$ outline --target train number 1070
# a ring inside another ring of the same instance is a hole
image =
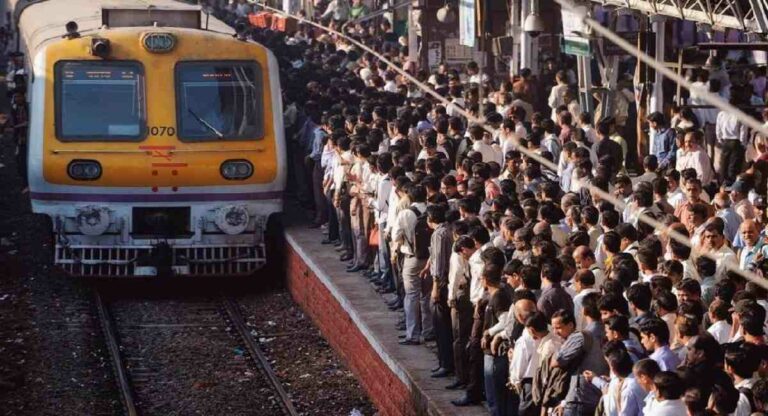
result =
[[[175,136],[176,132],[175,128],[171,126],[150,126],[149,131],[150,135],[155,136]]]

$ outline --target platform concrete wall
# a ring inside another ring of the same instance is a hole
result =
[[[294,246],[289,237],[286,243],[286,274],[287,286],[293,298],[321,331],[324,337],[358,378],[371,399],[382,415],[390,416],[399,415],[415,415],[425,413],[417,410],[423,406],[419,399],[412,396],[406,384],[384,360],[366,336],[350,314],[351,308],[342,306],[344,299],[334,294],[334,290],[329,281],[321,276],[323,272],[312,265],[312,261],[301,254],[301,249]]]

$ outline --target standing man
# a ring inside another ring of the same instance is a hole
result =
[[[432,331],[432,322],[429,303],[429,296],[423,293],[420,273],[423,271],[429,257],[428,247],[422,247],[424,237],[420,235],[424,230],[419,226],[420,218],[426,211],[426,192],[423,186],[413,184],[408,191],[408,196],[411,202],[410,208],[400,212],[397,217],[398,226],[393,237],[394,240],[400,242],[400,250],[404,257],[402,269],[403,283],[405,293],[404,306],[406,325],[406,338],[399,343],[402,345],[419,345],[421,341],[421,335],[430,336]]]
[[[494,264],[487,264],[483,271],[483,282],[488,294],[488,302],[483,314],[483,335],[481,344],[484,354],[484,385],[488,404],[492,415],[499,416],[516,414],[517,404],[512,400],[513,396],[506,386],[509,373],[509,362],[506,354],[499,351],[492,351],[491,344],[494,336],[505,329],[508,312],[512,304],[512,299],[509,291],[501,287],[502,269]]]
[[[467,350],[472,324],[472,305],[469,294],[470,283],[469,260],[477,249],[475,243],[469,236],[463,235],[458,238],[454,246],[454,254],[451,265],[449,278],[451,287],[449,289],[448,302],[451,309],[451,319],[453,342],[453,351],[454,367],[456,374],[456,381],[445,388],[451,390],[457,390],[467,387],[469,377],[468,373],[469,359]],[[481,397],[468,397],[468,403],[479,403]]]
[[[448,305],[448,278],[453,240],[451,230],[445,219],[447,208],[443,205],[429,205],[427,209],[427,225],[433,230],[430,242],[430,257],[426,267],[422,274],[422,278],[432,278],[431,309],[438,351],[439,369],[431,376],[435,378],[441,378],[452,374],[454,369],[452,344],[453,340],[451,328],[451,317]]]
[[[654,112],[647,117],[650,128],[655,132],[651,139],[652,143],[651,152],[657,157],[659,170],[665,170],[671,166],[675,167],[675,160],[677,148],[675,139],[676,139],[675,131],[668,127],[665,116],[659,112]]]
[[[726,277],[727,268],[726,264],[736,265],[737,261],[735,254],[731,248],[726,244],[723,232],[723,223],[718,221],[709,221],[704,227],[704,231],[702,237],[704,250],[707,250],[717,258],[717,270],[714,278],[718,281]]]
[[[561,405],[563,416],[592,416],[601,397],[601,391],[585,379],[583,373],[588,370],[599,376],[608,376],[608,367],[602,353],[600,340],[593,339],[592,336],[576,330],[574,315],[570,310],[561,309],[552,315],[551,322],[554,333],[565,340],[557,354],[553,356],[550,364],[551,368],[561,368],[568,371],[570,381],[567,394]]]
[[[314,102],[309,102],[306,109],[307,113],[307,118],[304,125],[298,134],[300,137],[300,145],[309,146],[309,155],[306,163],[311,164],[312,180],[312,189],[315,206],[315,217],[312,226],[314,228],[318,227],[327,221],[327,206],[323,189],[323,181],[325,172],[322,165],[323,150],[325,138],[327,134],[320,125],[321,122],[319,110],[316,109]],[[304,178],[304,171],[299,168],[297,163],[296,173],[297,177]]]
[[[716,123],[716,135],[717,143],[721,148],[719,168],[719,174],[722,180],[729,186],[736,180],[736,176],[741,172],[744,161],[745,149],[745,143],[747,143],[749,135],[749,128],[741,123],[735,115],[728,112],[721,111],[717,116]],[[730,98],[731,104],[740,105],[738,93]]]

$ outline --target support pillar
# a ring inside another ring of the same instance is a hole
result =
[[[522,30],[523,23],[531,10],[531,2],[536,0],[521,0],[520,17],[520,59],[519,68],[530,68],[534,73],[538,73],[538,40],[532,37],[527,33]]]
[[[408,8],[408,61],[419,63],[418,44],[418,36],[416,28],[418,15],[417,11],[419,10],[419,1],[415,0]]]
[[[652,17],[652,28],[655,35],[655,58],[657,62],[665,62],[665,21],[666,21],[665,17],[656,15]],[[650,111],[654,112],[658,111],[663,113],[663,105],[664,101],[662,83],[663,85],[663,76],[659,71],[655,71],[655,77],[650,99]]]
[[[521,0],[509,0],[509,5],[511,12],[511,19],[509,23],[509,27],[508,34],[513,38],[513,47],[509,65],[509,72],[510,78],[519,72],[520,68],[521,37],[522,29],[521,31],[522,23],[520,16],[521,15],[519,7],[520,7]]]
[[[593,114],[594,108],[594,101],[591,92],[592,84],[591,61],[591,57],[577,56],[577,70],[579,90],[579,100],[582,111]]]

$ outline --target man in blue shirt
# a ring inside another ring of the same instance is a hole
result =
[[[315,218],[312,227],[318,227],[328,221],[327,203],[324,198],[323,186],[324,170],[321,162],[325,141],[326,133],[319,124],[320,121],[317,113],[310,114],[304,127],[302,140],[309,153],[308,160],[311,164],[313,194],[315,205]]]
[[[641,325],[639,329],[641,334],[641,342],[644,348],[652,354],[648,357],[656,361],[662,371],[674,371],[680,363],[678,356],[669,349],[669,329],[666,323],[662,319],[654,318],[648,320]]]
[[[665,170],[670,166],[674,166],[677,147],[676,144],[676,134],[674,130],[670,129],[667,125],[665,117],[661,112],[654,112],[647,117],[650,127],[654,132],[651,152],[658,158],[658,166],[660,170]]]

